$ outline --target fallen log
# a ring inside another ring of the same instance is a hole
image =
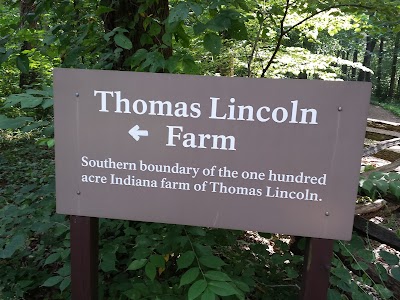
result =
[[[361,234],[379,242],[387,245],[399,251],[400,251],[400,238],[393,232],[362,217],[357,214],[354,218],[354,224],[353,226],[355,230],[361,233]]]
[[[389,130],[377,128],[371,127],[367,127],[366,130],[367,133],[375,133],[381,135],[393,137],[400,137],[400,132]]]
[[[367,177],[372,173],[376,172],[380,172],[384,173],[392,171],[398,167],[400,166],[400,158],[387,165],[382,166],[366,172],[361,173],[362,178],[363,177]]]
[[[370,213],[375,212],[379,210],[385,206],[387,202],[386,201],[382,199],[379,199],[375,201],[370,203],[362,204],[356,204],[355,213],[355,215],[369,214]]]
[[[368,118],[367,121],[367,126],[370,127],[382,129],[391,131],[395,131],[400,132],[400,123],[391,122],[387,121],[380,120]]]
[[[400,138],[393,138],[395,139],[386,140],[382,142],[370,146],[366,148],[364,148],[363,155],[363,157],[370,156],[375,154],[383,150],[400,144]]]
[[[397,161],[395,160],[400,159],[400,153],[397,151],[393,151],[391,149],[387,149],[383,150],[372,156],[378,158],[392,162]]]

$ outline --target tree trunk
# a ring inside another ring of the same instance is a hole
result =
[[[397,90],[396,94],[399,99],[400,97],[400,76],[398,77],[397,86]]]
[[[30,14],[34,14],[35,10],[35,5],[34,0],[20,0],[20,25],[22,28],[27,20],[27,18]],[[28,73],[20,72],[19,83],[20,88],[23,88],[32,84],[36,81],[37,77],[37,73],[30,70]],[[24,41],[20,49],[21,53],[26,50],[31,50],[33,47],[31,43],[27,41]],[[29,21],[28,26],[32,29],[36,29],[37,25],[36,21]]]
[[[347,80],[348,78],[348,65],[346,64],[342,64],[341,67],[342,75],[342,79]],[[341,56],[343,60],[347,60],[349,59],[349,55],[350,55],[349,51],[342,51],[342,52]]]
[[[384,38],[383,35],[380,39],[379,50],[378,57],[377,76],[376,91],[376,95],[379,97],[381,97],[383,93],[382,92],[382,66],[383,60],[384,42]]]
[[[393,51],[392,63],[391,72],[390,82],[388,96],[390,98],[392,98],[394,95],[396,80],[397,65],[398,53],[400,45],[400,33],[399,31],[396,35],[395,40]]]
[[[169,12],[168,0],[160,0],[139,14],[138,10],[142,3],[134,0],[121,0],[119,1],[109,0],[102,1],[102,5],[115,9],[107,14],[103,14],[103,19],[105,30],[107,33],[118,27],[124,28],[130,31],[124,34],[131,40],[133,46],[131,50],[124,49],[121,54],[117,62],[114,63],[113,68],[115,70],[126,70],[130,68],[124,65],[125,60],[133,55],[137,50],[142,49],[150,50],[155,45],[159,46],[163,45],[162,38],[165,32],[165,26],[161,25],[161,32],[156,36],[151,38],[153,43],[146,43],[144,39],[146,32],[149,28],[143,24],[147,18],[157,19],[159,24],[163,24],[168,16]],[[172,47],[167,47],[160,50],[165,58],[171,56],[172,52]],[[130,20],[132,30],[126,28]]]
[[[363,66],[369,68],[370,68],[372,55],[373,52],[376,44],[376,39],[371,38],[368,34],[367,36],[366,41],[366,49],[364,55],[363,62]],[[371,81],[371,74],[372,73],[361,70],[359,72],[358,81]]]
[[[353,63],[356,63],[358,60],[358,50],[355,50],[353,54]],[[352,67],[351,78],[353,80],[355,80],[356,76],[356,70],[358,70],[354,67]]]

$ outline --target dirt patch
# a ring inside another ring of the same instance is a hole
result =
[[[392,122],[400,123],[400,118],[396,116],[392,113],[386,110],[381,107],[374,105],[371,104],[369,110],[368,117],[374,119],[382,120]]]

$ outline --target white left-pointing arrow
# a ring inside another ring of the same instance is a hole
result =
[[[135,125],[134,127],[129,130],[129,134],[137,141],[139,140],[141,136],[148,136],[149,134],[147,130],[139,130],[139,125]]]

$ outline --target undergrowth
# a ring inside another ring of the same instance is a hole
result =
[[[275,299],[280,300],[297,299],[300,288],[305,239],[300,240],[296,251],[279,236],[267,234],[251,234],[240,231],[115,220],[100,219],[100,253],[99,257],[100,299],[172,299]],[[70,241],[68,216],[55,214],[54,173],[54,151],[37,143],[42,137],[40,131],[28,133],[0,131],[0,299],[70,299]],[[332,264],[329,294],[329,299],[373,299],[371,294],[380,295],[381,299],[391,299],[394,295],[385,285],[389,273],[377,261],[369,242],[355,234],[350,242],[336,241],[335,254]],[[388,263],[393,277],[400,279],[398,256],[382,251],[381,256]],[[382,280],[372,280],[368,273],[372,267]]]

